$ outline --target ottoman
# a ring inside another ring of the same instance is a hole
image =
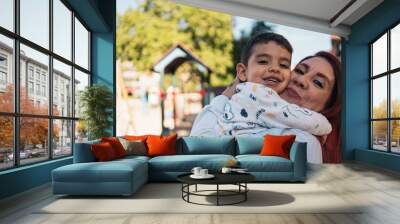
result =
[[[147,182],[148,178],[148,165],[146,159],[129,158],[125,159],[105,162],[76,163],[60,167],[52,171],[53,187],[53,193],[56,194],[81,195],[131,195],[137,191],[141,186]]]

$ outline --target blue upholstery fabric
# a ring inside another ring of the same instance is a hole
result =
[[[100,140],[93,140],[95,141],[90,141],[81,143],[77,143],[74,145],[73,160],[74,163],[79,163],[92,162],[96,161],[96,160],[91,150],[91,144],[96,144],[100,143]]]
[[[189,137],[183,137],[179,139],[178,144],[178,149],[177,147],[178,154],[194,155],[203,154],[218,154],[235,155],[235,139],[232,137],[219,137],[197,136],[191,136]]]
[[[273,156],[248,155],[239,155],[235,157],[239,162],[240,167],[249,169],[248,170],[248,171],[253,172],[293,172],[293,165],[292,161],[289,160],[281,157]]]
[[[256,177],[256,181],[306,181],[307,160],[306,153],[307,147],[306,143],[295,142],[292,146],[290,153],[290,160],[281,157],[263,156],[258,156],[263,144],[263,137],[238,137],[236,142],[233,137],[183,137],[178,139],[177,146],[178,155],[168,156],[162,156],[151,158],[144,156],[130,156],[107,162],[96,162],[89,144],[99,143],[99,140],[75,144],[74,157],[74,164],[69,165],[55,169],[52,173],[54,194],[85,195],[130,195],[134,193],[144,184],[148,181],[175,181],[178,175],[189,172],[194,167],[198,166],[209,169],[212,173],[218,171],[231,159],[235,159],[233,155],[237,154],[236,159],[242,167],[247,169]]]
[[[151,157],[143,156],[129,155],[131,156],[126,156],[126,157],[115,160],[112,161],[114,162],[118,162],[116,161],[123,162],[128,162],[128,163],[132,161],[139,160],[144,162],[148,162],[148,161],[150,158]]]
[[[165,156],[161,156],[155,157],[149,160],[149,168],[150,172],[160,171],[167,172],[171,171],[174,172],[190,172],[193,167],[201,167],[206,168],[213,172],[219,171],[225,164],[226,166],[227,161],[231,159],[236,159],[230,155],[218,155],[214,154],[212,155],[181,155]]]
[[[148,164],[144,158],[131,159],[126,159],[104,162],[78,163],[60,167],[52,171],[53,183],[53,192],[56,194],[84,195],[128,195],[132,194],[148,181]]]
[[[253,154],[258,154],[260,153],[263,146],[263,144],[264,138],[262,137],[241,136],[240,136],[236,138],[237,143],[236,150],[236,155]]]
[[[293,174],[293,178],[298,181],[305,181],[306,179],[307,165],[307,143],[294,142],[291,148],[290,155],[290,160],[293,161],[294,165]]]

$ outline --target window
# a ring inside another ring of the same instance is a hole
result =
[[[81,108],[79,107],[80,101],[80,94],[85,88],[85,87],[89,86],[89,74],[82,72],[78,70],[75,70],[75,84],[74,82],[75,90],[74,96],[75,98],[75,117],[79,117],[81,113]],[[75,141],[78,142],[87,140],[87,136],[88,132],[86,128],[86,124],[82,121],[78,121],[75,125],[76,129],[75,134]]]
[[[0,57],[0,67],[2,68],[6,68],[7,66],[7,57],[6,56],[1,54]]]
[[[46,86],[42,85],[42,96],[46,97]]]
[[[69,66],[55,59],[54,58],[53,63],[54,67],[53,74],[54,81],[53,86],[54,93],[53,98],[53,104],[57,104],[59,103],[58,99],[59,95],[59,93],[61,94],[60,99],[63,104],[64,102],[64,96],[65,96],[69,97],[67,98],[68,104],[72,104],[72,96],[71,98],[72,93],[70,89],[65,89],[64,85],[67,83],[72,84],[72,70],[71,66]],[[67,108],[67,109],[63,115],[64,116],[72,117],[72,108]],[[53,109],[53,114],[59,114],[60,112],[58,108],[54,110]],[[52,105],[55,106],[57,105]]]
[[[28,90],[29,94],[33,94],[34,92],[34,83],[31,81],[29,81],[28,84]]]
[[[79,120],[79,114],[74,113],[74,106],[78,97],[74,86],[89,86],[90,70],[90,32],[86,26],[77,16],[66,1],[58,0],[0,0],[0,63],[0,124],[2,131],[0,135],[0,170],[8,169],[61,157],[72,155],[77,130],[81,131],[78,135],[86,139],[86,133],[82,127],[75,127]],[[15,76],[18,80],[19,86],[15,88]],[[7,87],[2,89],[1,83],[6,83]],[[14,7],[14,2],[19,3],[19,7]],[[15,94],[14,89],[18,89],[20,94]],[[14,14],[14,9],[20,11]],[[20,58],[16,63],[14,58]],[[14,20],[20,22],[14,24]],[[15,134],[14,128],[18,130]],[[18,111],[13,110],[18,107]]]
[[[54,52],[67,59],[71,61],[71,55],[72,41],[71,43],[72,35],[72,25],[71,21],[72,17],[72,12],[59,0],[53,0],[53,25],[54,47]]]
[[[40,81],[40,70],[38,69],[36,69],[36,80],[39,81]]]
[[[14,166],[14,140],[13,142],[14,136],[14,131],[13,133],[14,128],[13,117],[11,116],[4,116],[0,114],[0,120],[1,128],[7,135],[2,136],[0,143],[0,154],[1,158],[0,163],[0,169],[5,169],[10,168]]]
[[[7,56],[3,54],[0,54],[0,86],[1,84],[0,88],[2,88],[4,92],[7,82]]]
[[[33,80],[34,78],[34,70],[32,66],[29,66],[29,68],[28,75],[30,80]]]
[[[43,72],[41,76],[42,78],[42,82],[44,82],[45,84],[46,80],[46,74],[44,73]]]
[[[36,95],[40,95],[40,84],[36,84]]]
[[[4,72],[0,70],[0,85],[1,85],[0,87],[2,87],[2,89],[6,86],[7,82],[7,74]]]
[[[12,59],[14,55],[13,53],[14,49],[14,45],[13,40],[5,36],[0,33],[0,77],[0,113],[5,112],[12,113],[14,110],[14,86],[13,79],[14,73],[12,63]],[[0,8],[0,22],[2,18],[3,18],[1,14],[4,9]],[[4,2],[0,0],[0,7],[1,7]],[[2,146],[0,142],[0,151]],[[1,168],[1,159],[0,161],[0,170]]]
[[[49,11],[49,0],[34,0],[36,1],[28,0],[20,0],[20,31],[22,36],[43,47],[47,49],[49,48],[49,13],[44,13]]]
[[[14,30],[14,25],[13,21],[14,13],[14,8],[13,3],[14,5],[14,0],[1,0],[0,3],[0,26],[9,30],[12,31]]]
[[[75,18],[75,60],[77,64],[86,69],[89,69],[89,33],[87,30],[77,18]]]
[[[52,139],[54,147],[53,153],[53,157],[58,157],[71,154],[72,134],[72,124],[71,120],[62,120],[56,119],[58,120],[53,120],[53,139]]]
[[[370,79],[371,85],[371,149],[395,153],[400,153],[400,91],[398,87],[400,84],[400,24],[390,29],[376,40],[370,45],[371,59],[371,77]]]

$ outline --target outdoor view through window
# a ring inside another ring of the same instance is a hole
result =
[[[19,13],[14,14],[16,5],[14,0],[0,0],[0,170],[7,169],[72,155],[72,146],[74,142],[87,140],[85,124],[79,118],[79,93],[84,87],[89,85],[90,70],[89,49],[89,31],[70,8],[60,0],[19,0]],[[13,23],[19,20],[18,24]]]
[[[373,149],[392,152],[396,153],[400,153],[400,94],[399,90],[400,82],[400,54],[400,25],[398,25],[386,32],[370,45],[371,57],[371,103],[372,107],[371,122],[372,131],[371,144]]]

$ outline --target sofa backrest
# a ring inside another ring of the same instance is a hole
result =
[[[263,137],[242,136],[241,136],[237,136],[239,137],[236,137],[236,155],[251,154],[259,154],[263,146],[263,141],[264,141]]]
[[[178,139],[177,146],[177,154],[187,154],[191,155],[198,154],[218,154],[235,155],[235,138],[228,136],[221,137],[199,136],[190,136],[186,137],[182,137]]]
[[[228,136],[221,137],[203,136],[188,136],[184,137],[178,137],[176,146],[177,150],[177,154],[186,154],[190,155],[203,154],[223,154],[235,156],[237,155],[252,154],[259,154],[263,146],[264,139],[262,137],[240,136],[235,138]],[[96,161],[91,149],[90,145],[100,143],[100,140],[95,140],[79,143],[75,143],[73,159],[74,163],[91,162]],[[294,142],[291,149],[297,148],[302,143]]]
[[[98,140],[88,141],[79,143],[75,143],[74,148],[73,159],[73,163],[77,163],[94,162],[96,161],[94,155],[91,150],[91,145],[100,143],[100,142],[99,138]]]
[[[258,154],[260,153],[263,146],[264,138],[262,137],[241,136],[240,136],[236,137],[236,155],[253,154]],[[303,147],[302,145],[306,143],[296,142],[294,142],[291,147],[292,152],[294,148]]]

